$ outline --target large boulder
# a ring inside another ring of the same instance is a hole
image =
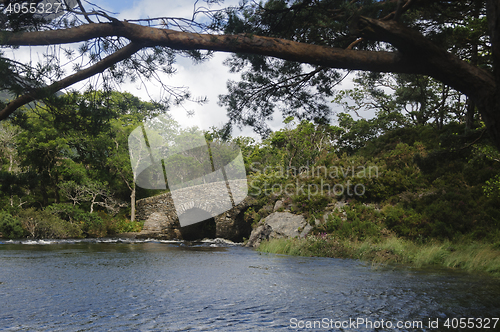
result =
[[[297,215],[287,212],[274,212],[264,219],[260,223],[252,232],[246,246],[249,247],[258,247],[263,240],[279,238],[285,238],[304,237],[309,233],[312,228],[302,215]]]

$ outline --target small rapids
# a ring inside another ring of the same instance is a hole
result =
[[[0,245],[16,244],[29,245],[56,245],[67,244],[90,243],[98,244],[101,243],[123,243],[128,244],[151,243],[156,243],[175,244],[183,246],[202,246],[218,247],[237,246],[241,246],[243,243],[236,243],[226,239],[221,238],[209,239],[204,239],[197,241],[171,240],[148,239],[114,238],[94,238],[90,239],[32,239],[10,240],[0,240]]]

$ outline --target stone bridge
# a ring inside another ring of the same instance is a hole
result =
[[[240,243],[244,238],[248,238],[252,230],[251,224],[244,221],[244,212],[256,201],[252,198],[243,196],[241,191],[234,190],[239,183],[230,182],[232,194],[228,194],[225,182],[204,184],[190,187],[139,200],[136,203],[136,218],[145,222],[143,229],[137,237],[142,238],[177,239],[193,240],[207,238],[224,238]],[[191,215],[197,220],[204,219],[204,221],[181,227],[179,219],[183,220],[184,225]],[[246,179],[243,180],[246,187]]]

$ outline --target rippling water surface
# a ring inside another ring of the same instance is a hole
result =
[[[0,330],[13,331],[272,331],[292,330],[383,331],[390,329],[344,326],[348,320],[364,319],[376,324],[382,320],[391,322],[422,321],[424,328],[393,328],[394,331],[447,331],[454,330],[443,326],[447,319],[477,317],[500,317],[500,283],[492,278],[448,270],[396,268],[372,268],[369,264],[353,260],[318,258],[307,258],[260,254],[252,250],[215,241],[191,245],[175,242],[79,241],[29,242],[17,243],[2,241],[0,245]],[[316,328],[304,329],[310,324],[327,321],[332,325],[316,325]],[[439,322],[439,329],[427,327],[429,320]],[[500,321],[495,328],[500,330]]]

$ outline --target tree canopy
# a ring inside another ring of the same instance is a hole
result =
[[[52,17],[31,13],[8,12],[8,6],[19,1],[4,1],[2,19],[5,24],[0,33],[0,43],[5,47],[81,43],[79,51],[89,61],[85,66],[75,65],[74,73],[64,76],[54,59],[39,67],[29,63],[18,63],[2,56],[0,60],[1,88],[13,92],[17,97],[1,108],[0,119],[5,119],[21,106],[39,98],[50,104],[53,93],[101,73],[108,83],[141,78],[154,78],[157,71],[171,72],[176,53],[184,53],[202,61],[210,51],[221,51],[236,54],[227,61],[232,71],[244,71],[241,82],[229,83],[229,95],[221,97],[220,103],[226,106],[233,123],[254,125],[264,133],[267,129],[262,125],[275,109],[281,108],[285,116],[295,115],[301,118],[321,120],[328,116],[327,103],[336,83],[343,75],[334,69],[426,75],[467,96],[480,113],[493,142],[500,148],[500,68],[498,63],[500,51],[500,2],[495,0],[479,1],[453,1],[399,0],[374,1],[310,0],[270,0],[264,3],[244,2],[241,6],[220,11],[198,10],[191,19],[166,17],[147,19],[118,20],[105,10],[77,0],[75,7],[64,5],[64,15]],[[169,89],[176,103],[190,96],[185,92]],[[72,50],[67,49],[68,57],[76,57]],[[23,1],[38,4],[39,0]]]

